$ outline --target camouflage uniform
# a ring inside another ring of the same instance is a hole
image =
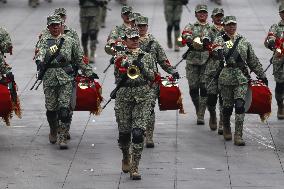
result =
[[[100,15],[101,21],[100,20],[101,24],[101,28],[105,28],[105,22],[107,14],[107,11],[108,7],[107,9],[108,2],[111,0],[105,0],[105,6],[103,6],[101,12],[101,17]]]
[[[74,71],[72,65],[73,63],[80,68],[87,76],[91,76],[93,74],[92,69],[89,65],[83,63],[82,59],[83,55],[82,51],[78,43],[72,38],[64,34],[57,37],[54,37],[50,34],[41,39],[38,46],[38,52],[35,58],[36,62],[39,67],[45,66],[47,69],[43,77],[43,86],[45,97],[45,104],[47,111],[47,119],[49,123],[50,127],[53,132],[58,128],[58,137],[57,141],[61,148],[67,148],[67,143],[66,132],[70,123],[70,104],[71,100],[74,76]],[[51,61],[49,65],[46,64],[50,57],[54,52],[54,47],[59,45],[62,39],[64,39],[62,47],[58,56]],[[61,24],[61,20],[60,16],[56,15],[52,15],[47,18],[47,25],[56,24]]]
[[[274,53],[272,59],[274,80],[276,81],[275,94],[276,102],[277,100],[278,110],[277,115],[278,119],[284,119],[284,107],[283,103],[284,93],[284,62],[284,56],[279,56],[279,54],[278,53]],[[278,24],[274,24],[270,27],[267,38],[266,39],[264,43],[266,48],[268,48],[273,51],[276,52],[275,47],[275,41],[278,40],[283,40],[284,38],[283,31],[284,33],[284,20],[281,20]],[[279,13],[283,14],[284,10],[284,4],[279,5]],[[283,45],[282,43],[281,46]]]
[[[203,49],[202,42],[203,38],[207,37],[210,29],[209,23],[202,24],[198,21],[193,24],[189,24],[183,29],[182,35],[183,45],[187,44],[191,49],[187,55],[186,62],[186,76],[188,80],[189,88],[190,95],[196,110],[197,118],[197,124],[204,124],[204,116],[206,108],[207,97],[204,78],[204,74],[207,62],[210,59],[208,50]],[[207,11],[207,5],[196,5],[195,12],[203,11]]]
[[[2,79],[2,75],[11,72],[11,68],[7,63],[6,65],[5,58],[5,53],[9,53],[12,54],[12,42],[9,34],[5,28],[0,27],[0,80]]]
[[[122,25],[118,26],[115,27],[110,33],[107,40],[107,45],[106,43],[105,49],[106,53],[110,55],[115,55],[112,53],[114,53],[112,49],[117,41],[119,41],[123,39],[125,35],[125,32],[127,28],[131,28],[131,25],[124,22]],[[132,7],[128,6],[123,6],[121,10],[121,15],[125,14],[129,14],[128,15],[132,13]]]
[[[89,57],[90,63],[94,63],[95,54],[96,48],[97,38],[100,27],[101,17],[100,19],[102,9],[105,5],[106,0],[80,0],[80,16],[81,34],[82,32],[81,40],[83,48],[84,54],[84,55]],[[89,56],[88,45],[88,41],[90,37],[90,56]]]
[[[228,54],[229,50],[233,45],[238,38],[241,38],[234,52],[228,59],[221,72],[219,76],[219,87],[223,100],[223,119],[224,133],[223,133],[225,140],[231,140],[230,118],[235,105],[235,130],[234,141],[235,145],[246,145],[242,138],[243,122],[244,122],[245,112],[244,103],[245,105],[245,97],[247,92],[249,75],[248,68],[256,74],[260,78],[267,81],[266,77],[261,64],[255,54],[251,44],[246,40],[246,38],[236,33],[235,35],[230,37],[230,40],[225,42],[224,37],[221,36],[216,38],[214,45],[215,46],[214,51],[215,52],[219,49],[223,50],[225,56]],[[236,23],[236,18],[233,16],[226,16],[224,19],[224,24]]]
[[[181,16],[183,8],[182,6],[185,4],[185,5],[189,2],[185,0],[164,0],[164,11],[165,17],[167,24],[167,40],[168,48],[172,48],[173,44],[172,43],[172,31],[174,28],[175,44],[175,51],[179,51],[179,48],[177,44],[177,40],[180,35],[180,26]]]
[[[132,179],[142,179],[138,172],[138,167],[144,144],[144,134],[150,118],[152,109],[152,92],[149,83],[154,80],[153,65],[154,61],[150,55],[138,48],[136,49],[129,50],[117,55],[115,66],[117,83],[123,77],[127,77],[125,71],[132,65],[138,65],[133,62],[140,58],[143,63],[143,66],[139,67],[141,74],[138,78],[134,79],[127,78],[121,88],[117,91],[114,111],[115,109],[116,120],[118,124],[119,136],[118,142],[123,154],[123,163],[130,160],[130,147],[131,149],[131,162],[130,175]],[[125,32],[127,38],[139,37],[139,33],[133,29],[129,29]],[[123,170],[124,172],[128,172],[130,170]]]
[[[219,61],[214,59],[210,58],[206,66],[205,71],[205,81],[208,99],[207,100],[207,104],[208,110],[210,113],[210,118],[209,125],[211,129],[212,130],[216,130],[217,126],[216,113],[216,106],[218,98],[219,91],[218,90],[218,79],[216,76],[217,72],[221,69],[220,66]],[[209,36],[208,36],[210,41],[213,42],[216,37],[220,36],[220,33],[225,31],[224,30],[222,25],[211,24],[209,32]],[[223,130],[222,123],[222,99],[219,95],[219,101],[220,119],[219,123],[218,132],[220,134],[222,134]],[[224,17],[224,12],[222,8],[214,8],[212,12],[212,18],[217,15],[223,15]]]
[[[152,34],[147,33],[146,36],[142,37],[140,33],[139,43],[140,49],[150,54],[153,58],[155,62],[153,71],[154,73],[158,73],[158,64],[159,64],[161,68],[165,71],[170,74],[174,74],[176,72],[170,64],[168,59],[163,48],[162,47]],[[154,109],[159,92],[159,87],[156,83],[152,85],[152,103],[151,118],[150,122],[147,126],[146,133],[146,147],[154,147],[153,136],[155,121],[155,113]],[[136,20],[136,25],[148,25],[148,19],[147,17],[139,16]]]

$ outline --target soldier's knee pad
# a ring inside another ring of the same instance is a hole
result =
[[[88,37],[88,33],[82,33],[81,39],[83,47],[85,45],[87,45]]]
[[[217,102],[217,94],[208,94],[207,105],[210,106],[216,106]]]
[[[207,97],[207,92],[206,88],[200,88],[200,96],[203,97]]]
[[[275,93],[282,94],[284,90],[284,83],[282,83],[276,82]]]
[[[130,142],[131,138],[131,133],[125,133],[119,132],[119,136],[118,143],[121,144],[126,144]]]
[[[46,113],[47,119],[54,120],[58,119],[57,118],[57,112],[55,111],[51,111],[47,110]]]
[[[70,112],[69,108],[61,107],[58,112],[58,117],[60,121],[61,119],[61,122],[66,123],[67,123],[71,120],[70,116]]]
[[[139,128],[135,128],[133,129],[132,130],[132,141],[134,144],[138,144],[143,143],[144,139],[144,130]]]
[[[242,99],[236,99],[235,102],[235,113],[237,114],[241,114],[245,113],[245,109],[244,104],[245,106],[245,101]]]
[[[193,98],[197,98],[199,95],[199,90],[197,89],[190,89],[190,96]]]
[[[179,26],[180,21],[178,20],[176,21],[174,21],[174,29],[175,31],[180,30],[180,24]]]
[[[96,40],[97,38],[97,30],[90,30],[89,34],[90,32],[90,39],[92,40]]]
[[[229,117],[231,116],[233,111],[233,107],[223,107],[223,108],[222,112],[224,116]]]

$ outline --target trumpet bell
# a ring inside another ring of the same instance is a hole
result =
[[[131,79],[135,79],[139,77],[140,75],[140,71],[138,67],[134,65],[130,65],[127,70],[127,76]]]

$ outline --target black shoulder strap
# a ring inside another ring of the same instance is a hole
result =
[[[137,62],[141,62],[141,61],[145,54],[143,53],[141,53],[138,55]]]
[[[149,53],[151,49],[151,47],[154,42],[152,39],[148,44],[145,49],[145,52]]]
[[[242,37],[238,37],[240,38],[237,38],[234,44],[233,45],[233,46],[229,51],[225,58],[226,61],[229,59],[234,52],[239,42]]]
[[[46,65],[49,65],[59,54],[63,44],[65,40],[66,39],[62,38],[61,37],[60,42],[56,51],[50,58],[46,63]]]

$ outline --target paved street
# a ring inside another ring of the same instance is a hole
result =
[[[118,133],[113,108],[113,100],[99,116],[90,116],[88,112],[75,112],[71,128],[71,139],[68,150],[60,151],[57,145],[51,145],[48,140],[49,129],[45,114],[44,97],[42,87],[35,91],[29,90],[35,80],[36,69],[33,60],[34,48],[38,35],[46,25],[46,16],[52,14],[55,8],[62,7],[67,8],[67,24],[80,33],[78,0],[55,0],[51,3],[41,0],[40,6],[36,9],[28,7],[28,0],[8,0],[7,4],[0,3],[0,25],[6,28],[10,32],[14,47],[13,57],[8,55],[6,60],[13,68],[23,110],[23,116],[21,120],[14,116],[10,127],[6,127],[3,121],[0,121],[0,189],[55,189],[59,188],[74,189],[186,189],[284,189],[284,121],[278,121],[276,115],[277,109],[276,102],[273,95],[273,111],[267,123],[262,123],[257,115],[246,115],[245,121],[244,138],[246,142],[246,147],[236,147],[232,141],[224,142],[223,137],[214,132],[210,131],[208,124],[209,113],[206,111],[206,123],[203,127],[196,125],[195,111],[189,95],[187,80],[184,78],[179,81],[183,96],[183,101],[186,113],[180,115],[175,111],[159,111],[156,106],[156,127],[154,137],[156,146],[152,149],[144,149],[140,167],[142,175],[142,181],[130,181],[129,174],[121,173],[121,163],[122,155],[117,144]],[[272,53],[264,47],[263,43],[270,25],[279,21],[278,6],[274,0],[223,0],[225,15],[235,15],[238,20],[238,30],[252,43],[256,53],[264,67],[268,66]],[[167,48],[166,43],[166,25],[163,9],[163,0],[128,0],[129,4],[138,12],[149,17],[149,29],[165,48],[170,61],[173,65],[178,62],[186,48],[177,53]],[[110,57],[103,51],[107,36],[113,27],[121,23],[120,12],[121,6],[115,1],[111,1],[109,6],[112,10],[108,12],[106,23],[107,27],[100,30],[96,62],[94,69],[98,73],[103,89],[103,97],[107,100],[114,86],[113,67],[104,75],[103,71],[109,63]],[[194,6],[201,2],[208,4],[210,14],[215,5],[210,0],[190,0],[189,5],[190,12],[184,7],[181,25],[181,29],[189,22],[195,22],[194,11]],[[275,85],[271,67],[267,72],[270,87],[273,94]],[[185,62],[178,67],[181,76],[185,75]]]

